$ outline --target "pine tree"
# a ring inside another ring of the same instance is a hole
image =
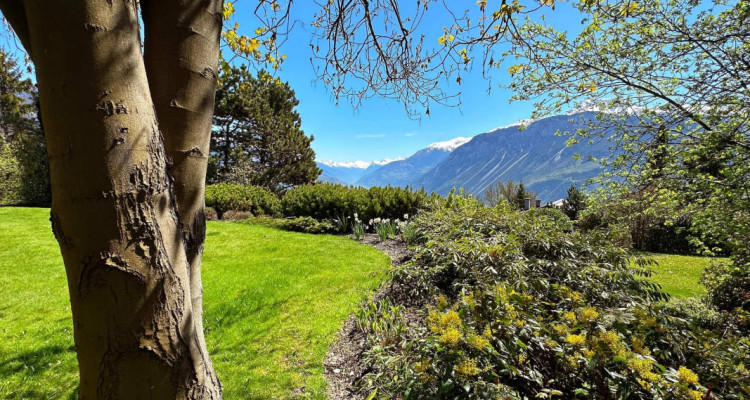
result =
[[[586,199],[584,194],[578,190],[574,184],[572,184],[567,191],[567,196],[563,203],[562,207],[562,211],[572,220],[577,220],[581,211],[585,210],[585,203]]]
[[[24,78],[22,71],[16,62],[4,49],[0,49],[0,152],[3,156],[0,160],[0,204],[17,204],[37,206],[49,206],[50,200],[49,167],[43,135],[38,115],[36,86],[28,78]]]
[[[301,129],[301,118],[294,109],[299,103],[289,85],[263,71],[253,77],[245,66],[231,68],[229,73],[222,76],[220,86],[217,90],[214,120],[215,130],[211,145],[212,165],[209,180],[215,182],[229,182],[262,186],[276,192],[281,192],[293,186],[314,182],[320,173],[314,161],[315,154],[310,145],[314,138],[306,136]]]
[[[520,209],[524,209],[524,205],[525,199],[528,195],[526,191],[525,186],[522,182],[520,182],[517,187],[515,197],[515,206]]]

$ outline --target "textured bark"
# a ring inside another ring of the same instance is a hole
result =
[[[22,3],[26,17],[9,20],[17,32],[28,32],[30,55],[35,65],[50,162],[52,190],[52,228],[61,248],[68,281],[80,374],[79,399],[220,399],[222,391],[211,366],[193,306],[191,278],[178,215],[174,187],[156,118],[140,44],[135,0],[27,0]],[[4,14],[12,1],[3,0],[0,4]]]
[[[222,0],[146,0],[141,2],[144,25],[144,59],[154,103],[163,137],[166,154],[171,163],[180,222],[189,269],[193,315],[201,346],[205,348],[202,319],[203,288],[201,278],[201,261],[205,237],[206,223],[204,211],[205,185],[218,66],[222,20]],[[212,379],[218,384],[217,376],[211,375]]]

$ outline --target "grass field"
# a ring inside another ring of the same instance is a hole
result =
[[[387,256],[371,248],[341,237],[292,233],[259,226],[210,222],[204,258],[203,276],[205,288],[205,325],[209,350],[224,387],[226,399],[260,399],[325,398],[325,384],[322,374],[322,359],[348,314],[374,290],[389,262]],[[73,399],[77,383],[77,370],[66,281],[59,250],[50,230],[48,209],[0,208],[0,399]]]
[[[720,262],[724,259],[715,259],[707,257],[689,256],[666,254],[645,253],[644,255],[655,260],[659,264],[650,266],[654,273],[650,279],[652,281],[660,284],[662,289],[676,298],[683,298],[703,295],[706,294],[706,288],[699,282],[703,270],[710,265],[713,260]]]

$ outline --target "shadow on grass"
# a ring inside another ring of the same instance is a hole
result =
[[[41,375],[48,371],[60,365],[58,362],[66,353],[71,353],[75,354],[75,346],[70,346],[51,345],[41,347],[34,350],[25,352],[0,360],[0,377],[22,376],[26,379],[33,381],[39,380]],[[36,399],[51,398],[50,392],[30,389],[26,389],[21,391],[15,392],[11,391],[7,399]],[[78,389],[77,387],[68,398],[68,400],[74,400],[78,398]]]
[[[13,357],[0,361],[0,376],[9,376],[21,373],[32,377],[37,376],[58,365],[57,361],[59,360],[61,355],[69,352],[75,354],[75,346],[63,346],[57,345],[55,346],[45,346],[34,350],[21,353]]]

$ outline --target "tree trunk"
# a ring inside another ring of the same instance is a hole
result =
[[[24,18],[11,19],[15,31],[29,36],[23,39],[35,65],[50,162],[52,189],[52,226],[63,256],[68,281],[80,374],[79,399],[221,399],[221,388],[211,366],[201,332],[200,305],[195,312],[193,289],[195,279],[200,287],[199,272],[191,274],[182,232],[174,186],[157,121],[141,50],[136,4],[135,0],[1,0],[2,10],[23,8],[27,26],[17,26]],[[186,192],[202,198],[202,191],[189,188]],[[188,92],[193,83],[187,82],[185,87]],[[195,225],[185,225],[189,233]]]
[[[206,230],[205,209],[205,183],[211,133],[218,67],[220,36],[222,24],[222,0],[143,0],[142,5],[145,37],[144,58],[155,109],[157,113],[167,156],[172,162],[171,169],[174,179],[179,218],[188,265],[193,315],[201,348],[205,348],[202,319],[203,315],[203,290],[201,278],[201,263]],[[208,370],[213,381],[219,383],[210,364]]]

